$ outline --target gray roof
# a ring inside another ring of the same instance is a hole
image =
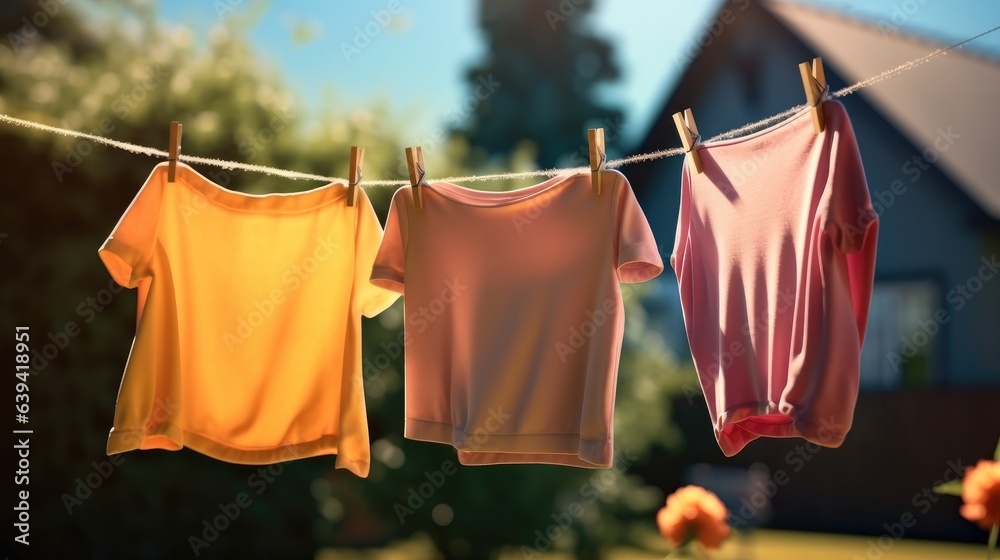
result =
[[[855,95],[861,95],[918,148],[935,147],[935,140],[946,134],[958,135],[950,149],[928,152],[928,156],[940,157],[935,163],[945,173],[990,215],[1000,220],[1000,151],[997,137],[1000,125],[1000,61],[957,48],[907,72],[862,89]],[[824,65],[832,69],[848,83],[855,83],[946,46],[917,37],[896,32],[883,25],[852,19],[834,12],[787,1],[763,0],[762,5],[824,60]]]

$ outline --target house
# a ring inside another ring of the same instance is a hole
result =
[[[875,287],[862,362],[862,388],[851,433],[840,450],[819,450],[774,498],[775,527],[882,534],[907,511],[919,519],[906,536],[982,540],[983,535],[957,515],[958,500],[924,496],[924,490],[980,458],[990,457],[1000,435],[1000,154],[996,148],[1000,119],[1000,60],[976,54],[972,44],[842,98],[855,129],[874,206],[881,217]],[[631,152],[643,153],[681,144],[671,114],[690,107],[704,139],[806,102],[797,64],[821,56],[833,91],[946,46],[908,34],[895,21],[863,21],[800,3],[768,0],[735,0],[724,4],[692,48],[687,66],[640,145]],[[715,445],[706,413],[680,400],[675,415],[689,433],[684,460],[734,465],[766,464],[771,471],[788,470],[801,440],[758,440],[734,458],[725,459]],[[630,178],[666,258],[674,243],[682,159],[676,156],[630,168]],[[682,356],[688,356],[674,276],[668,272],[649,308]]]

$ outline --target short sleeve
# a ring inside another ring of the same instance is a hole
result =
[[[403,295],[404,291],[405,246],[407,227],[407,205],[404,194],[405,189],[398,189],[394,195],[391,203],[386,222],[384,235],[372,268],[371,283]]]
[[[873,290],[879,224],[878,215],[873,209],[857,141],[846,110],[838,100],[824,102],[825,119],[829,158],[829,172],[824,197],[827,202],[827,212],[825,230],[835,250],[845,255],[844,261],[860,342],[864,341]]]
[[[845,109],[839,102],[833,101],[823,105],[829,105],[826,114],[829,124],[827,131],[829,135],[829,172],[826,196],[829,201],[826,229],[838,251],[842,253],[856,253],[862,251],[876,234],[878,218],[873,208],[859,150],[854,132]]]
[[[663,265],[656,242],[645,216],[637,201],[629,183],[623,175],[618,173],[614,191],[616,215],[615,259],[619,280],[625,283],[635,283],[647,281],[659,275],[663,269]]]
[[[688,233],[690,220],[690,193],[691,183],[688,165],[683,165],[681,175],[680,194],[678,214],[675,235],[674,245],[669,260],[671,267],[677,272],[683,264],[688,237]]]
[[[360,309],[361,313],[370,318],[376,316],[397,300],[398,294],[385,289],[370,281],[370,276],[377,253],[383,238],[383,231],[370,200],[362,189],[358,189],[356,207],[358,212],[356,225],[355,250],[354,304],[356,309]]]
[[[119,285],[129,288],[137,288],[141,279],[152,277],[152,262],[155,249],[161,202],[165,179],[165,167],[157,165],[151,173],[126,210],[109,236],[99,249],[98,254],[112,277]]]

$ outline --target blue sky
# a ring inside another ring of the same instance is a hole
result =
[[[215,25],[248,26],[248,36],[265,64],[278,68],[301,101],[305,115],[324,106],[342,108],[362,107],[379,98],[390,100],[395,112],[410,117],[406,140],[420,141],[430,127],[440,126],[446,113],[467,94],[463,71],[481,55],[483,46],[476,21],[476,0],[327,2],[320,0],[170,0],[159,3],[160,16],[173,24],[190,26],[202,37]],[[673,0],[599,0],[597,12],[591,19],[597,32],[613,41],[624,79],[601,92],[625,110],[631,130],[644,131],[676,78],[679,67],[675,54],[703,29],[722,3],[718,0],[696,2]],[[1000,24],[1000,1],[986,0],[802,0],[862,19],[890,21],[894,13],[909,13],[904,29],[950,44]],[[971,47],[1000,57],[1000,31],[975,42]]]

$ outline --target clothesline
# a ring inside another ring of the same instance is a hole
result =
[[[100,144],[151,157],[166,158],[168,153],[162,150],[82,132],[17,118],[6,114],[0,114],[0,121],[15,125],[72,137],[86,139]],[[940,48],[922,57],[906,62],[886,71],[831,93],[832,98],[845,97],[865,88],[904,73],[933,59],[1000,29],[998,26],[944,48]],[[292,179],[300,179],[347,183],[347,179],[232,161],[180,154],[178,159],[183,162],[218,167],[225,169],[255,172]],[[457,183],[528,178],[545,176],[551,177],[589,171],[589,167],[555,168],[522,172],[510,172],[482,175],[443,177],[441,181]],[[782,120],[806,108],[806,104],[800,104],[782,112],[714,136],[704,142],[711,142],[734,138],[754,131]],[[606,167],[612,169],[632,164],[681,155],[685,152],[684,148],[678,147],[606,161]],[[409,185],[409,180],[362,180],[361,187],[398,186]]]

